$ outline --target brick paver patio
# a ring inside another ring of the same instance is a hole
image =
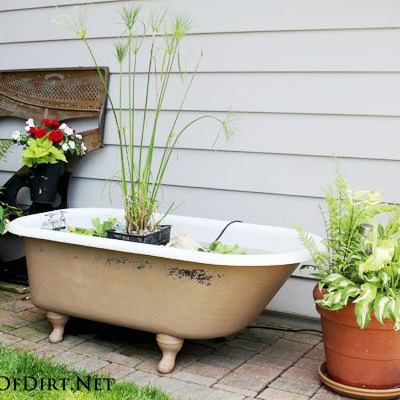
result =
[[[171,394],[177,398],[207,400],[249,400],[253,399],[274,400],[323,400],[346,399],[323,386],[318,378],[317,367],[324,357],[320,334],[316,332],[290,332],[259,328],[248,328],[226,339],[195,341],[186,341],[178,357],[175,370],[172,374],[164,375],[159,374],[156,368],[160,355],[155,339],[155,335],[147,333],[85,320],[71,319],[66,328],[65,340],[58,344],[50,344],[46,338],[52,329],[43,312],[31,303],[29,294],[23,295],[0,290],[0,344],[9,348],[23,350],[41,357],[50,358],[54,363],[65,364],[73,369],[107,374],[119,381],[124,380],[141,385],[151,385]]]

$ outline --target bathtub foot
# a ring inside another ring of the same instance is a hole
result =
[[[65,326],[69,319],[69,317],[64,315],[49,311],[45,314],[52,325],[53,329],[49,336],[49,342],[52,343],[58,343],[62,341],[63,340],[64,330]]]
[[[165,374],[170,373],[174,370],[175,364],[175,360],[178,353],[181,349],[183,344],[183,339],[178,338],[163,334],[157,334],[156,339],[157,343],[161,350],[163,355],[158,365],[158,372]]]

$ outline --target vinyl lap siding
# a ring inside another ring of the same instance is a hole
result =
[[[218,141],[217,151],[210,149],[215,139],[215,127],[209,123],[201,123],[180,141],[178,155],[173,158],[165,180],[163,208],[173,201],[180,206],[175,213],[284,226],[298,225],[323,235],[322,223],[317,208],[326,186],[334,176],[333,153],[338,157],[345,175],[353,187],[381,190],[386,200],[400,202],[400,191],[395,183],[400,181],[399,155],[400,133],[400,4],[396,1],[260,0],[244,1],[212,0],[152,1],[146,3],[144,7],[168,7],[192,15],[193,27],[182,52],[188,70],[194,70],[194,56],[204,49],[204,56],[183,115],[186,120],[205,112],[223,117],[231,108],[235,113],[236,134],[230,141]],[[92,65],[82,43],[70,33],[54,26],[49,22],[56,14],[53,4],[57,4],[62,13],[72,12],[70,5],[86,3],[79,0],[14,0],[0,5],[0,69],[83,66]],[[70,206],[121,206],[121,201],[116,176],[118,172],[117,138],[110,112],[107,114],[104,148],[83,159],[74,174],[69,197]],[[117,91],[117,66],[110,46],[119,34],[115,10],[121,8],[121,1],[92,1],[90,12],[90,36],[100,64],[111,67],[111,92]],[[304,273],[296,272],[270,305],[270,309],[316,316],[309,291],[314,283]],[[17,152],[8,163],[0,166],[1,184],[19,167]],[[168,101],[164,124],[173,117],[173,110],[179,97],[177,92]],[[0,135],[5,138],[18,121],[1,121]],[[34,30],[31,25],[20,21],[34,21]],[[143,72],[146,66],[139,64],[139,70]],[[176,74],[177,90],[180,78]]]

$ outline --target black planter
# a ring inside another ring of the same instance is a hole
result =
[[[146,244],[163,245],[167,244],[170,240],[171,225],[160,225],[156,231],[145,234],[129,234],[117,231],[115,229],[111,229],[107,230],[107,237],[109,238],[128,241],[142,243]]]
[[[54,164],[40,164],[36,165],[31,168],[31,180],[30,184],[31,194],[31,201],[38,203],[51,203],[55,201],[55,197],[57,193],[58,185],[61,176],[63,172],[64,167],[61,162]]]

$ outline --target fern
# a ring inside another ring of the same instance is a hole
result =
[[[6,160],[6,154],[10,148],[13,144],[13,141],[11,140],[0,140],[0,161],[5,160]]]
[[[328,271],[330,264],[330,256],[325,249],[321,250],[318,246],[313,236],[303,230],[302,228],[295,226],[294,228],[297,232],[300,240],[303,245],[308,251],[311,257],[315,264],[314,268],[323,271]]]

